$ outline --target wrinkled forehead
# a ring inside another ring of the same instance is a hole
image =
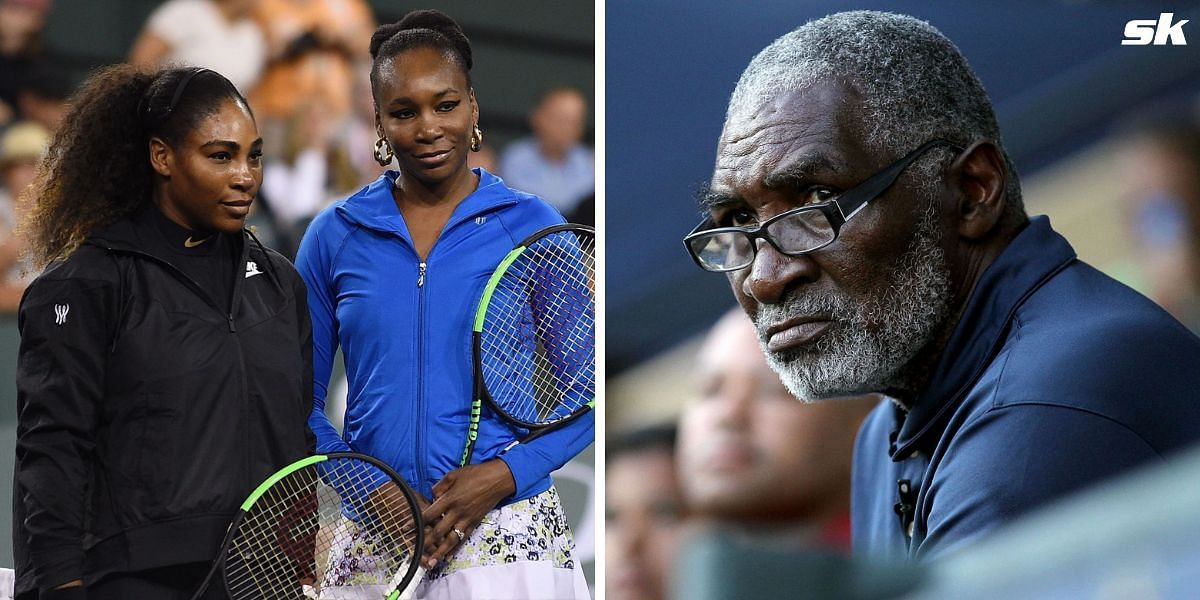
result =
[[[863,112],[858,93],[850,86],[839,82],[823,81],[794,90],[762,95],[739,103],[730,113],[725,123],[718,145],[717,160],[712,183],[712,188],[742,188],[765,179],[778,170],[808,162],[846,162],[852,157],[863,155]]]

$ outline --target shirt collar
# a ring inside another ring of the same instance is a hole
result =
[[[902,423],[894,446],[893,459],[908,456],[920,441],[944,426],[945,420],[966,395],[999,350],[1015,313],[1028,297],[1058,272],[1076,259],[1075,252],[1066,239],[1052,229],[1048,217],[1038,216],[1033,218],[984,272],[977,283],[937,365],[928,388],[920,394]]]
[[[373,230],[399,234],[408,238],[408,229],[396,204],[391,191],[400,172],[392,170],[386,172],[378,179],[359,192],[338,204],[337,211],[351,221]],[[479,177],[478,187],[458,204],[445,229],[457,222],[490,210],[516,201],[515,195],[500,178],[481,168],[472,169]]]

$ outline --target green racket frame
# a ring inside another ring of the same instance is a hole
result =
[[[514,247],[497,266],[485,286],[476,310],[472,331],[473,397],[466,443],[459,467],[470,463],[478,433],[483,404],[485,400],[497,414],[513,424],[533,431],[521,441],[527,442],[574,420],[595,408],[595,397],[566,417],[549,424],[528,423],[512,417],[498,407],[486,386],[482,372],[481,355],[482,331],[490,301],[501,279],[508,269],[531,244],[544,236],[563,231],[585,231],[595,236],[594,228],[580,224],[566,223],[544,228],[530,235]]]
[[[375,466],[392,479],[392,481],[404,494],[414,517],[417,521],[415,525],[416,538],[414,547],[419,555],[424,545],[424,526],[420,519],[420,508],[414,493],[408,485],[390,466],[371,456],[350,452],[335,452],[306,457],[287,465],[264,480],[245,500],[230,525],[218,555],[211,569],[193,597],[193,600],[199,600],[203,595],[211,583],[212,578],[219,572],[223,573],[226,557],[239,526],[255,503],[273,486],[286,477],[306,467],[333,459],[352,459],[361,460]],[[413,560],[404,576],[384,600],[397,600],[401,594],[409,585],[420,566],[418,560]],[[229,594],[227,578],[222,575],[222,585],[226,586],[226,593]]]

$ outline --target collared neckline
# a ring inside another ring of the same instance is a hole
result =
[[[378,179],[356,194],[339,203],[336,210],[350,221],[376,231],[397,234],[410,241],[411,235],[391,193],[400,172],[392,170],[386,172]],[[453,212],[443,232],[457,223],[493,209],[516,201],[516,197],[500,178],[481,168],[472,169],[479,177],[478,187],[460,202]]]
[[[1076,260],[1076,254],[1066,239],[1052,229],[1048,217],[1038,216],[1031,219],[1029,225],[1019,233],[982,275],[971,295],[957,325],[940,357],[929,387],[920,394],[904,419],[893,447],[892,459],[899,460],[910,455],[919,442],[944,427],[945,420],[962,400],[997,353],[1017,310],[1029,296],[1062,269]]]
[[[113,249],[143,252],[165,261],[170,262],[175,254],[190,255],[208,255],[213,253],[218,241],[233,243],[245,243],[247,235],[245,229],[238,233],[228,233],[212,232],[214,238],[199,246],[187,249],[183,248],[183,239],[192,233],[171,221],[154,205],[150,203],[127,217],[118,220],[90,236],[89,240],[102,246]]]

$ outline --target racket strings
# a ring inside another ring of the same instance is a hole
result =
[[[332,458],[287,475],[272,486],[250,507],[239,526],[225,557],[225,578],[232,600],[320,597],[353,598],[380,598],[379,590],[361,586],[361,594],[355,592],[355,582],[343,581],[345,557],[367,539],[374,551],[353,566],[360,571],[375,573],[378,584],[388,583],[400,570],[409,568],[417,551],[417,520],[409,500],[387,476],[368,462],[348,458]],[[381,494],[381,482],[397,490],[394,494]]]
[[[545,236],[528,245],[503,274],[488,304],[480,337],[481,363],[485,385],[498,405],[516,419],[533,424],[549,424],[569,416],[595,398],[595,242],[590,232],[562,231]]]

